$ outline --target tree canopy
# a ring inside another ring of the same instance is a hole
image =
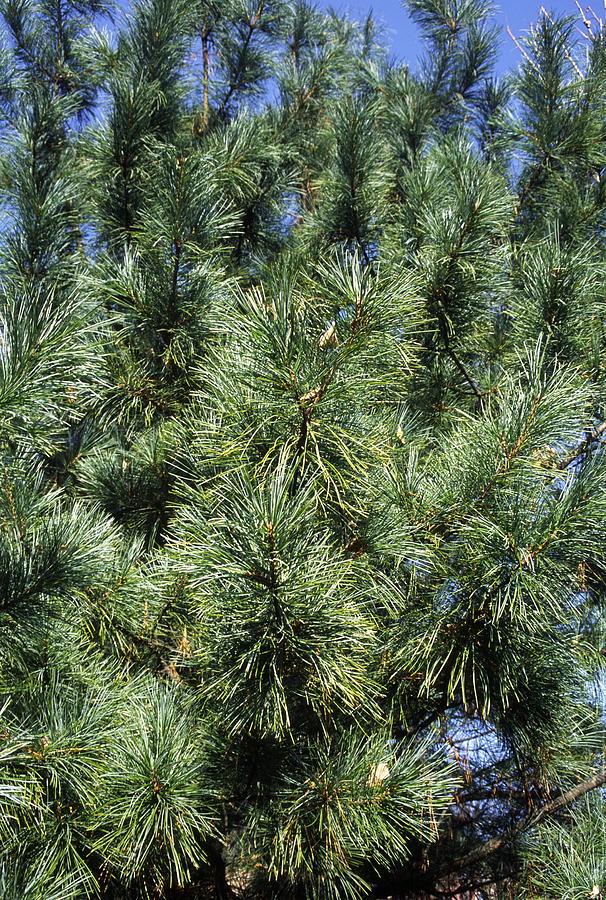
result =
[[[419,65],[390,59],[373,16],[359,23],[300,0],[135,0],[125,9],[103,0],[0,0],[0,418],[0,900],[361,900],[399,898],[579,900],[606,896],[605,764],[606,526],[606,29],[593,10],[563,18],[544,10],[519,43],[518,69],[497,78],[499,36],[489,0],[405,0],[426,47]]]

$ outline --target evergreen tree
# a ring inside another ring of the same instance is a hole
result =
[[[604,244],[606,33],[599,17],[560,18],[544,10],[521,43],[518,70],[497,79],[498,36],[487,0],[407,0],[426,46],[419,70],[389,59],[373,16],[358,24],[301,0],[139,0],[119,11],[101,0],[1,0],[0,92],[2,229],[0,243],[0,900],[194,900],[381,900],[385,898],[597,898],[606,893],[604,670],[606,622],[606,248]]]

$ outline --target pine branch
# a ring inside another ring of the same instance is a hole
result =
[[[180,682],[181,679],[174,664],[168,662],[164,655],[164,651],[172,652],[172,648],[164,644],[159,643],[135,632],[120,622],[114,621],[113,626],[136,644],[146,648],[155,656],[162,672],[175,682]]]
[[[464,365],[455,352],[448,343],[445,349],[459,371],[477,398],[480,399],[484,396],[477,386]]]
[[[594,443],[599,440],[606,431],[606,419],[591,432],[587,435],[585,439],[575,448],[562,460],[558,464],[558,468],[562,470],[566,469],[570,464],[589,451]]]
[[[586,794],[606,784],[606,769],[591,778],[573,787],[543,806],[540,810],[531,812],[502,835],[496,836],[469,853],[453,861],[444,871],[461,871],[483,861],[505,847],[510,845],[525,831],[537,825],[544,819],[555,814],[576,801]]]
[[[236,71],[231,79],[226,93],[219,107],[218,114],[222,117],[226,115],[228,106],[236,92],[246,84],[242,80],[245,72],[246,60],[249,50],[249,46],[256,31],[258,30],[264,7],[264,0],[260,0],[254,15],[247,20],[247,29],[239,55],[239,62]]]

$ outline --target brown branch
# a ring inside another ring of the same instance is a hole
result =
[[[534,188],[545,167],[545,159],[539,163],[535,164],[534,168],[525,186],[519,195],[517,202],[514,207],[514,215],[519,215],[522,209],[524,203],[527,197]]]
[[[440,308],[440,312],[438,319],[439,332],[444,346],[444,352],[449,356],[464,379],[478,399],[482,399],[483,395],[463,363],[451,346],[448,331],[447,315],[444,302],[437,296],[437,301]]]
[[[445,347],[447,353],[471,389],[473,393],[478,399],[482,399],[483,394],[479,389],[464,365],[452,348],[449,345]]]
[[[578,446],[571,451],[565,458],[558,463],[558,468],[561,470],[565,469],[574,461],[589,450],[595,441],[597,441],[602,435],[606,433],[606,419],[591,432],[586,436],[584,440],[580,442]]]
[[[586,781],[576,785],[546,804],[537,811],[531,812],[502,835],[494,837],[466,855],[454,861],[449,869],[457,871],[466,868],[484,860],[504,847],[513,843],[518,836],[529,828],[534,827],[545,818],[554,814],[573,803],[587,793],[606,784],[606,769]]]
[[[264,0],[260,0],[256,11],[253,17],[248,19],[247,26],[247,32],[244,38],[243,45],[239,55],[239,69],[230,83],[226,94],[220,106],[219,113],[222,116],[226,114],[228,106],[234,94],[246,84],[242,80],[244,74],[245,58],[255,31],[258,29],[264,7]]]
[[[173,648],[150,639],[138,634],[119,622],[114,622],[113,625],[126,636],[135,643],[145,647],[154,654],[163,673],[174,681],[180,682],[181,679],[174,664],[168,662],[163,653],[164,649],[173,653]]]
[[[207,127],[209,119],[209,91],[210,71],[209,30],[205,28],[202,33],[201,40],[202,44],[203,64],[203,130]]]

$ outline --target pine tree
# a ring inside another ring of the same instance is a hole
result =
[[[544,9],[523,39],[518,69],[497,79],[498,36],[487,0],[407,0],[426,47],[419,68],[390,60],[373,16],[356,23],[301,0],[138,0],[125,10],[97,0],[2,0],[0,319],[0,899],[5,900],[194,900],[381,900],[385,898],[535,897],[574,900],[606,894],[604,677],[606,574],[605,180],[606,31],[598,16],[559,18]]]

